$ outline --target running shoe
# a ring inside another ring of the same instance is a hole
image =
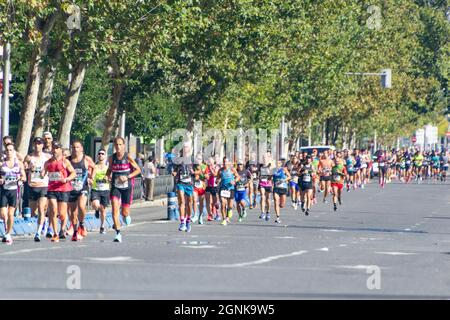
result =
[[[253,205],[250,205],[249,208],[252,209],[253,209]]]
[[[261,213],[259,217],[259,219],[261,219],[265,220],[266,216],[265,218],[265,213]]]
[[[56,235],[55,235],[51,237],[51,242],[59,242],[59,237]]]
[[[73,224],[70,224],[70,226],[67,230],[66,233],[70,236],[72,236],[74,231]]]
[[[194,214],[191,219],[192,222],[194,223],[198,221],[199,217],[198,218],[198,213],[194,213]]]
[[[240,215],[239,213],[238,222],[242,222],[243,220],[241,213]]]
[[[192,223],[188,222],[186,224],[186,230],[184,231],[188,232],[191,232],[191,224]]]
[[[270,214],[268,213],[266,213],[265,220],[268,221],[270,220]]]
[[[65,231],[64,230],[60,230],[59,235],[59,239],[65,240],[66,238]]]
[[[305,214],[305,216],[309,216],[309,211],[310,210],[306,209]]]
[[[178,230],[181,231],[186,231],[186,224],[182,222],[183,223],[180,223]]]
[[[233,214],[232,210],[228,210],[227,215],[227,217],[230,221],[233,216]]]
[[[6,237],[2,237],[2,243],[6,243]]]
[[[40,242],[41,240],[39,233],[36,233],[34,237],[34,241],[36,242]]]
[[[281,222],[281,221],[280,217],[277,217],[275,221],[275,223],[280,224]]]
[[[11,245],[13,242],[12,238],[10,234],[6,234],[5,238],[5,242],[7,245]]]
[[[74,233],[72,236],[71,241],[77,242],[75,241],[81,241],[83,237],[77,232],[78,233]]]
[[[297,203],[293,203],[293,206],[294,210],[298,210],[298,208]]]
[[[334,204],[334,209],[335,213],[337,210],[337,206],[338,205]]]
[[[120,233],[116,234],[116,235],[113,241],[113,242],[117,242],[121,243],[122,241],[122,237]]]
[[[78,233],[83,237],[86,237],[87,235],[87,230],[85,226],[81,227],[81,225],[78,229]]]
[[[208,214],[207,219],[207,221],[213,221],[214,219],[214,217],[210,214]]]
[[[52,238],[53,236],[53,229],[50,227],[47,229],[46,238]]]
[[[214,218],[215,221],[221,221],[221,218],[219,214],[216,214],[216,216]]]
[[[247,212],[245,208],[243,208],[242,218],[245,219],[247,216]]]
[[[101,227],[100,230],[100,234],[106,234],[106,231],[104,227]]]
[[[341,198],[338,198],[339,205],[342,205]]]
[[[124,222],[125,220],[125,225],[128,226],[131,224],[131,218],[132,217],[128,216],[126,218],[125,216]]]
[[[221,223],[222,226],[227,226],[227,222],[225,218]]]
[[[202,225],[204,224],[203,215],[200,215],[199,218],[198,222],[201,226]]]

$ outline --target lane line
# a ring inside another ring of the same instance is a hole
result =
[[[24,249],[13,251],[11,251],[0,253],[0,257],[1,256],[7,255],[6,256],[10,255],[14,255],[23,253],[27,253],[43,251],[54,250],[58,249],[62,249],[63,247],[57,246],[59,247],[36,248],[30,249]],[[81,245],[76,247],[82,247],[87,247],[87,245]]]
[[[261,259],[254,261],[240,263],[230,264],[219,265],[220,267],[229,268],[236,268],[249,266],[262,264],[281,259],[296,256],[298,256],[308,252],[303,250],[302,251],[298,251],[283,255],[271,256]]]

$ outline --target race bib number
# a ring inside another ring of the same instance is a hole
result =
[[[203,185],[201,181],[195,181],[194,186],[194,187],[198,189],[202,189],[203,187]]]
[[[109,185],[106,180],[96,180],[96,190],[101,191],[105,191],[109,190]]]
[[[241,186],[241,185],[237,187],[237,191],[245,191],[246,190],[245,186]]]
[[[362,163],[364,164],[361,164],[361,168],[367,168],[367,164],[366,163]]]
[[[116,177],[115,182],[115,187],[121,189],[127,189],[128,187],[128,180],[124,181],[126,182],[120,182],[122,181],[118,178],[120,177]]]
[[[230,190],[221,190],[220,195],[220,196],[225,198],[229,198],[231,197],[231,193]]]
[[[309,175],[304,175],[303,178],[303,182],[311,182],[311,176]]]
[[[334,175],[334,180],[337,181],[341,181],[341,176],[339,175]]]
[[[257,173],[252,173],[252,179],[256,180],[257,178]]]
[[[408,160],[407,159],[406,164],[410,164],[411,162],[412,161]]]
[[[11,189],[15,189],[17,188],[17,184],[18,178],[17,176],[6,176],[5,178],[4,189],[11,190]]]
[[[268,179],[261,179],[260,182],[265,183],[269,182],[268,181]]]
[[[49,179],[49,181],[55,182],[61,180],[62,176],[61,178],[61,173],[59,172],[50,172],[48,173]]]
[[[284,181],[277,181],[276,184],[276,188],[282,189],[286,189],[287,187],[286,182]]]
[[[298,183],[299,178],[296,176],[294,176],[292,180],[293,180],[294,183]]]
[[[81,191],[83,188],[83,181],[81,180],[77,177],[76,179],[75,179],[71,182],[72,186],[75,191]]]
[[[385,163],[380,163],[379,165],[380,167],[384,167],[385,165]]]

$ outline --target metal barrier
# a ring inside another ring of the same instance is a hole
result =
[[[173,191],[174,189],[174,177],[171,175],[160,175],[155,178],[154,183],[154,198],[156,198],[167,197],[167,193]]]

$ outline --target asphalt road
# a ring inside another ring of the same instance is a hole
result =
[[[123,229],[123,243],[113,243],[114,232],[103,235],[91,233],[80,243],[65,242],[55,243],[47,241],[35,244],[31,238],[16,238],[12,246],[0,245],[0,299],[258,299],[382,299],[450,298],[450,185],[430,184],[413,185],[390,184],[384,190],[373,184],[364,189],[344,194],[339,213],[332,212],[332,203],[314,205],[311,215],[307,217],[290,206],[282,212],[282,225],[276,225],[274,221],[264,222],[258,219],[259,211],[252,209],[246,221],[237,224],[235,215],[232,224],[225,227],[216,222],[205,225],[194,225],[191,233],[177,231],[178,223],[165,221],[166,209],[160,207],[133,209],[133,225]]]

